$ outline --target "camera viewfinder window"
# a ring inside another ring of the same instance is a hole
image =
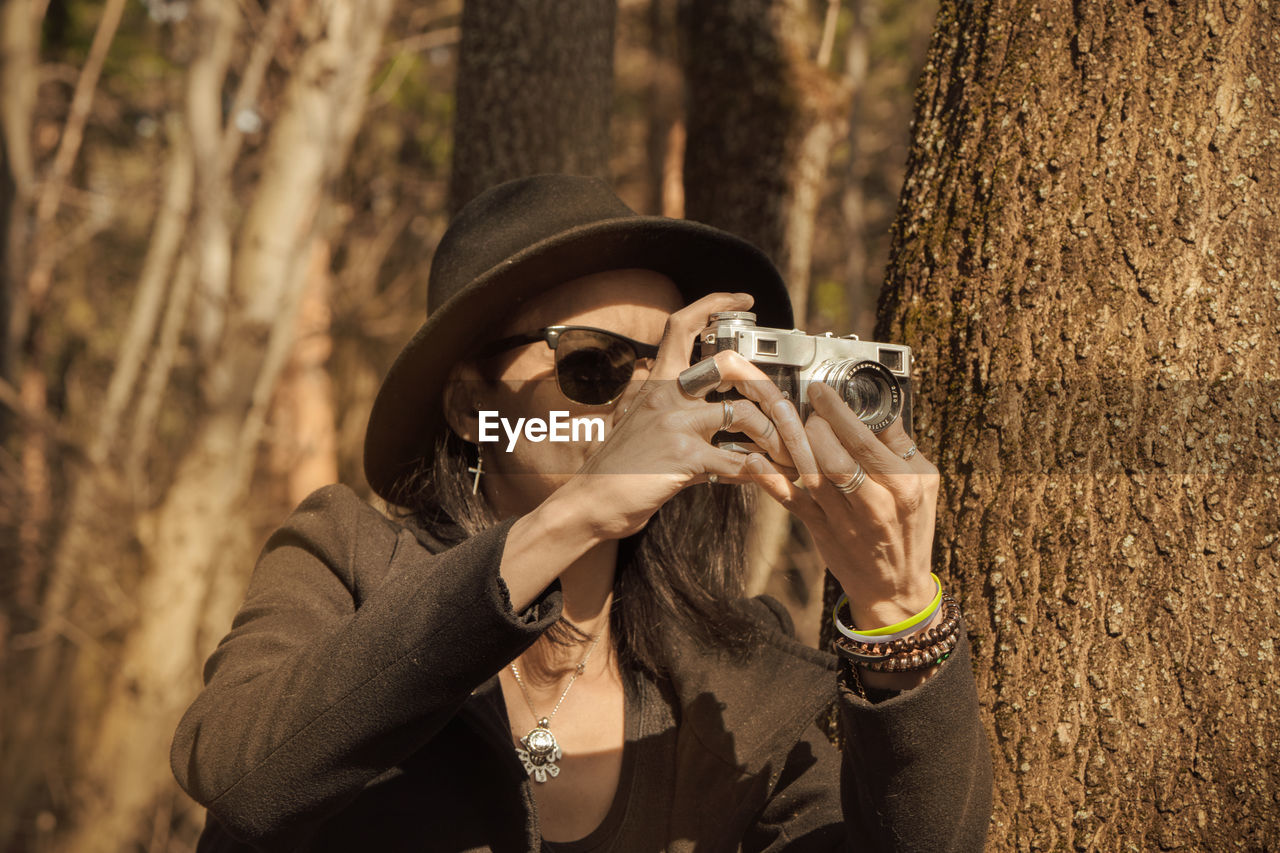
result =
[[[899,350],[879,349],[879,360],[881,364],[893,371],[902,371],[902,352]]]

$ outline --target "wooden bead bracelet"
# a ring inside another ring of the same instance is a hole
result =
[[[836,653],[874,671],[887,672],[903,672],[923,669],[945,660],[958,643],[962,615],[958,602],[948,594],[943,594],[943,618],[940,623],[916,634],[883,643],[858,642],[840,634],[831,642]]]

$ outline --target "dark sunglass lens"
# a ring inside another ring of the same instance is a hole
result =
[[[633,348],[625,342],[607,335],[581,330],[568,330],[561,335],[556,351],[557,378],[562,393],[571,400],[586,405],[603,405],[613,401],[621,394],[633,373],[636,358]]]

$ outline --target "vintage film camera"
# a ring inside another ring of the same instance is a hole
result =
[[[711,315],[705,328],[699,334],[700,359],[726,349],[735,350],[759,367],[795,404],[803,422],[810,412],[806,390],[810,382],[823,382],[837,390],[853,412],[876,433],[881,431],[900,418],[907,433],[912,435],[910,374],[912,353],[908,346],[859,340],[857,336],[809,335],[798,329],[787,330],[757,326],[754,312],[719,312]],[[747,452],[758,449],[744,434],[721,432],[712,439],[721,448]],[[741,398],[737,391],[709,395],[708,399]]]

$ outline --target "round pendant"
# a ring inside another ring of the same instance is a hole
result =
[[[562,758],[562,752],[554,736],[548,727],[548,721],[544,718],[520,741],[524,749],[517,748],[516,752],[526,772],[538,782],[545,782],[548,777],[556,777],[559,773],[559,769],[555,762]]]

